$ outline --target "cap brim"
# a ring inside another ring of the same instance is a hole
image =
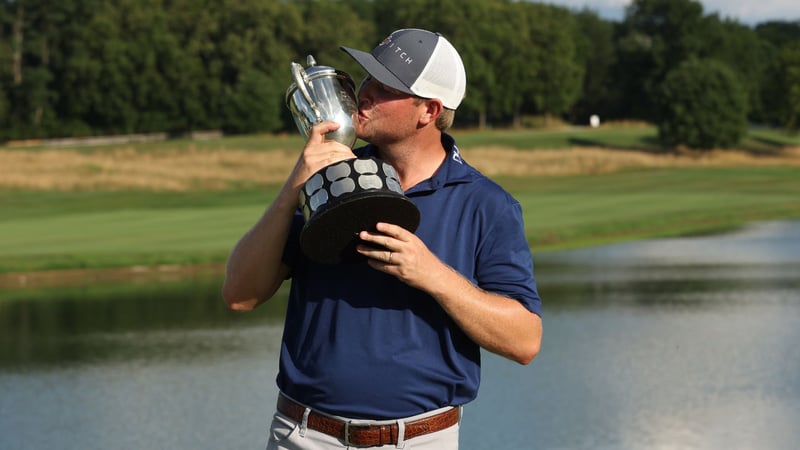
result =
[[[398,78],[382,64],[370,53],[342,46],[340,49],[344,51],[360,64],[369,75],[381,83],[392,88],[411,95],[416,95]]]

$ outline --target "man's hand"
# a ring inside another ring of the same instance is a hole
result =
[[[426,284],[435,278],[436,271],[447,268],[427,247],[416,235],[399,226],[386,223],[377,223],[375,232],[363,231],[359,233],[359,238],[370,245],[358,245],[357,251],[368,258],[368,264],[376,269],[395,276],[406,284],[419,289],[426,290]]]
[[[337,130],[340,126],[337,122],[325,121],[313,126],[306,144],[288,181],[291,186],[298,191],[307,180],[316,172],[327,166],[343,160],[355,158],[356,156],[350,148],[345,145],[333,140],[326,140],[325,135],[329,132]]]

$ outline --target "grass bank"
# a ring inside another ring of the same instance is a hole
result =
[[[72,269],[101,269],[140,266],[214,265],[224,262],[231,247],[265,209],[295,159],[302,142],[296,137],[249,136],[196,142],[182,141],[90,148],[60,148],[0,149],[0,274]],[[505,186],[520,200],[525,212],[526,232],[534,252],[650,237],[708,233],[757,220],[800,218],[800,139],[769,131],[754,131],[740,150],[697,153],[666,152],[658,146],[653,127],[633,127],[514,132],[455,133],[465,158]]]

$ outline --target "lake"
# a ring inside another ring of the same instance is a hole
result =
[[[800,222],[766,222],[723,235],[639,241],[570,251],[535,253],[536,271],[544,301],[544,338],[542,351],[530,366],[521,366],[484,352],[483,384],[478,399],[465,408],[461,440],[462,449],[795,449],[800,435]],[[0,292],[0,449],[263,449],[276,398],[274,382],[285,301],[274,301],[254,313],[238,314],[225,310],[219,295],[220,277],[199,276],[193,279],[154,283],[116,283]]]

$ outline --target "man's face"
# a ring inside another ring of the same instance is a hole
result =
[[[399,91],[387,86],[368,76],[361,83],[358,94],[358,114],[356,124],[356,131],[359,138],[379,146],[383,143],[395,142],[405,137],[416,129],[420,102],[417,97]]]

